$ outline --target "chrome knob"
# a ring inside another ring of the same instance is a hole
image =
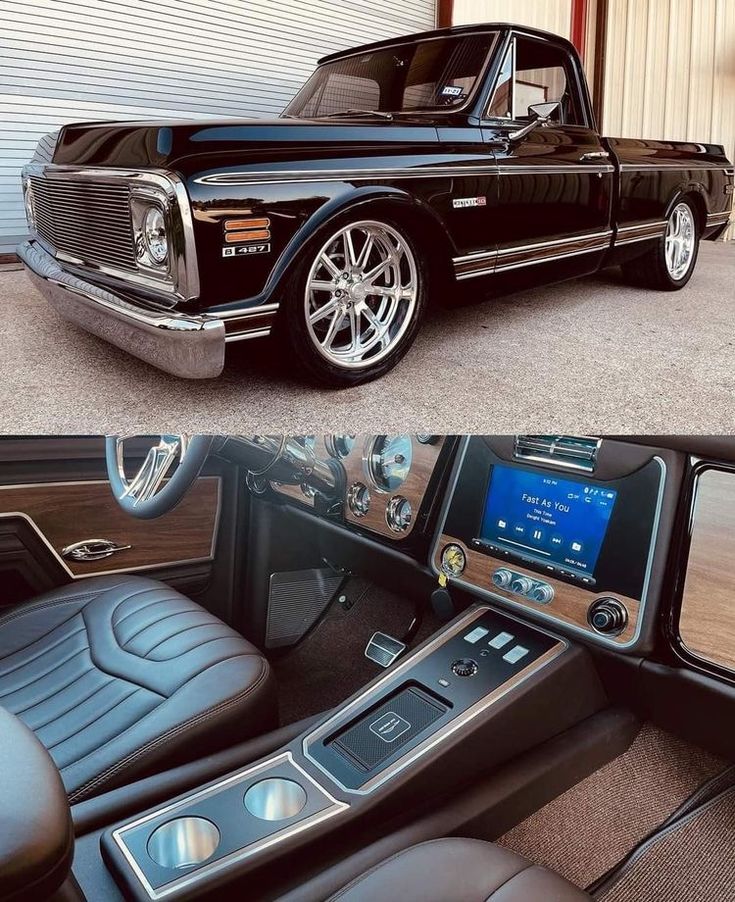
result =
[[[597,600],[590,606],[587,617],[589,625],[597,632],[604,635],[615,635],[621,632],[627,624],[628,616],[626,607],[617,599],[613,597],[605,597]]]
[[[551,602],[554,596],[554,590],[550,585],[543,583],[537,583],[532,590],[530,597],[535,601],[541,604],[547,604]]]
[[[532,580],[524,576],[516,576],[512,581],[510,587],[515,594],[528,595],[531,591],[533,587],[533,583]]]
[[[495,585],[501,588],[508,588],[513,580],[513,573],[509,570],[504,568],[500,568],[493,573],[492,580]]]

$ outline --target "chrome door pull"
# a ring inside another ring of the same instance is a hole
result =
[[[610,154],[606,151],[596,151],[594,152],[587,152],[581,155],[579,159],[580,162],[592,162],[609,159]]]
[[[110,556],[118,552],[131,549],[131,545],[120,545],[113,541],[105,539],[87,539],[72,544],[63,548],[61,553],[64,558],[76,561],[96,561]]]

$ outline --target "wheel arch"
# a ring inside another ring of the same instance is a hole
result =
[[[675,206],[682,201],[688,201],[694,210],[697,220],[698,233],[700,238],[706,230],[707,210],[706,192],[703,186],[696,182],[687,182],[679,185],[672,194],[666,207],[665,217],[667,221]]]
[[[428,243],[431,249],[424,257],[429,268],[429,277],[435,288],[447,284],[453,277],[452,259],[455,249],[445,225],[437,213],[427,204],[408,192],[393,187],[364,187],[336,197],[319,207],[296,231],[274,266],[265,287],[266,300],[280,294],[279,290],[292,271],[314,244],[353,211],[358,219],[387,217],[405,228],[414,241]]]

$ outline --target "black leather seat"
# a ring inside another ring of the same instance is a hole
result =
[[[274,679],[262,653],[206,610],[162,583],[132,576],[107,576],[85,580],[44,595],[0,618],[0,705],[17,716],[31,728],[55,760],[72,803],[151,771],[165,760],[166,766],[270,729],[277,720]]]
[[[591,902],[591,897],[554,872],[533,863],[505,848],[480,840],[457,838],[448,838],[422,843],[400,852],[358,877],[331,898],[330,902],[370,902],[377,899],[399,899],[403,902]]]

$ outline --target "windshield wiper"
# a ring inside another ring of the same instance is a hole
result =
[[[317,118],[333,118],[347,116],[355,116],[362,115],[367,116],[371,115],[382,119],[391,120],[393,119],[393,114],[385,111],[360,109],[348,109],[327,114]]]

